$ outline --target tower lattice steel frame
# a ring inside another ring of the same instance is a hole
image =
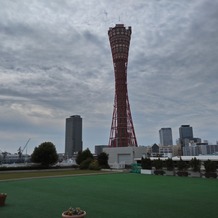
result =
[[[137,142],[134,129],[130,108],[128,96],[127,85],[127,73],[128,57],[131,35],[131,31],[132,33],[131,27],[126,28],[123,24],[116,24],[115,28],[109,28],[108,32],[111,49],[113,61],[114,70],[115,78],[115,88],[114,107],[111,127],[109,143],[109,146],[114,147],[118,147],[137,146]]]

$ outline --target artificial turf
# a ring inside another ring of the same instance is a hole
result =
[[[88,212],[86,218],[137,218],[141,217],[158,218],[176,218],[198,218],[217,217],[218,182],[214,179],[190,178],[185,178],[169,176],[156,176],[126,173],[108,174],[51,178],[45,178],[0,182],[0,192],[5,192],[9,194],[5,206],[0,208],[0,218],[16,217],[31,218],[56,218],[61,217],[61,213],[69,207],[80,207]]]
[[[53,177],[68,176],[82,174],[86,174],[107,173],[103,171],[85,170],[77,170],[67,169],[65,170],[42,170],[18,171],[20,172],[15,171],[9,172],[11,171],[6,171],[0,172],[0,181],[2,180],[19,179],[39,177]]]

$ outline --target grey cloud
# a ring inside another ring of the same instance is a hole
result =
[[[161,127],[168,126],[176,129],[182,124],[189,124],[199,129],[196,134],[215,139],[214,131],[209,127],[207,131],[206,126],[216,126],[218,122],[213,118],[217,112],[216,98],[217,94],[217,51],[216,47],[217,41],[217,1],[202,0],[198,1],[141,1],[116,2],[100,1],[85,2],[75,1],[25,1],[21,3],[17,1],[3,1],[3,6],[0,10],[0,107],[1,114],[0,118],[6,127],[5,131],[15,135],[13,124],[13,118],[19,115],[20,119],[15,120],[15,126],[21,125],[20,131],[26,131],[36,138],[38,143],[45,138],[54,139],[59,145],[58,150],[63,151],[64,135],[64,126],[65,118],[74,114],[80,114],[84,119],[84,142],[86,146],[102,143],[107,144],[111,122],[114,96],[114,77],[113,66],[107,32],[108,28],[120,20],[128,26],[132,26],[133,31],[130,49],[128,69],[128,87],[134,125],[139,144],[147,145],[159,141],[157,132]],[[178,131],[174,130],[174,139],[178,138]],[[115,3],[120,3],[120,7],[114,7]],[[21,140],[21,136],[16,135]]]

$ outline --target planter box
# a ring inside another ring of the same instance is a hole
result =
[[[176,174],[181,177],[187,177],[189,175],[187,171],[178,171]]]
[[[199,172],[191,172],[193,171],[189,172],[189,177],[199,178],[202,177],[201,173]]]
[[[165,170],[165,175],[168,176],[175,176],[175,174],[174,170],[170,171],[169,170]]]
[[[165,171],[161,170],[154,170],[154,174],[157,175],[162,175],[162,177],[165,173]]]
[[[215,172],[205,172],[204,176],[206,177],[204,178],[215,178],[216,180],[217,176],[217,173]]]
[[[153,170],[145,169],[141,169],[141,174],[146,174],[150,175],[153,174]]]

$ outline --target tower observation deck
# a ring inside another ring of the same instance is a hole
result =
[[[114,107],[112,119],[111,129],[110,133],[109,146],[114,147],[118,147],[137,146],[137,142],[134,129],[130,108],[128,96],[127,85],[127,73],[128,57],[131,35],[132,32],[131,27],[126,28],[123,24],[116,24],[116,26],[112,28],[109,28],[108,33],[112,55],[114,69],[115,81],[115,88]]]

